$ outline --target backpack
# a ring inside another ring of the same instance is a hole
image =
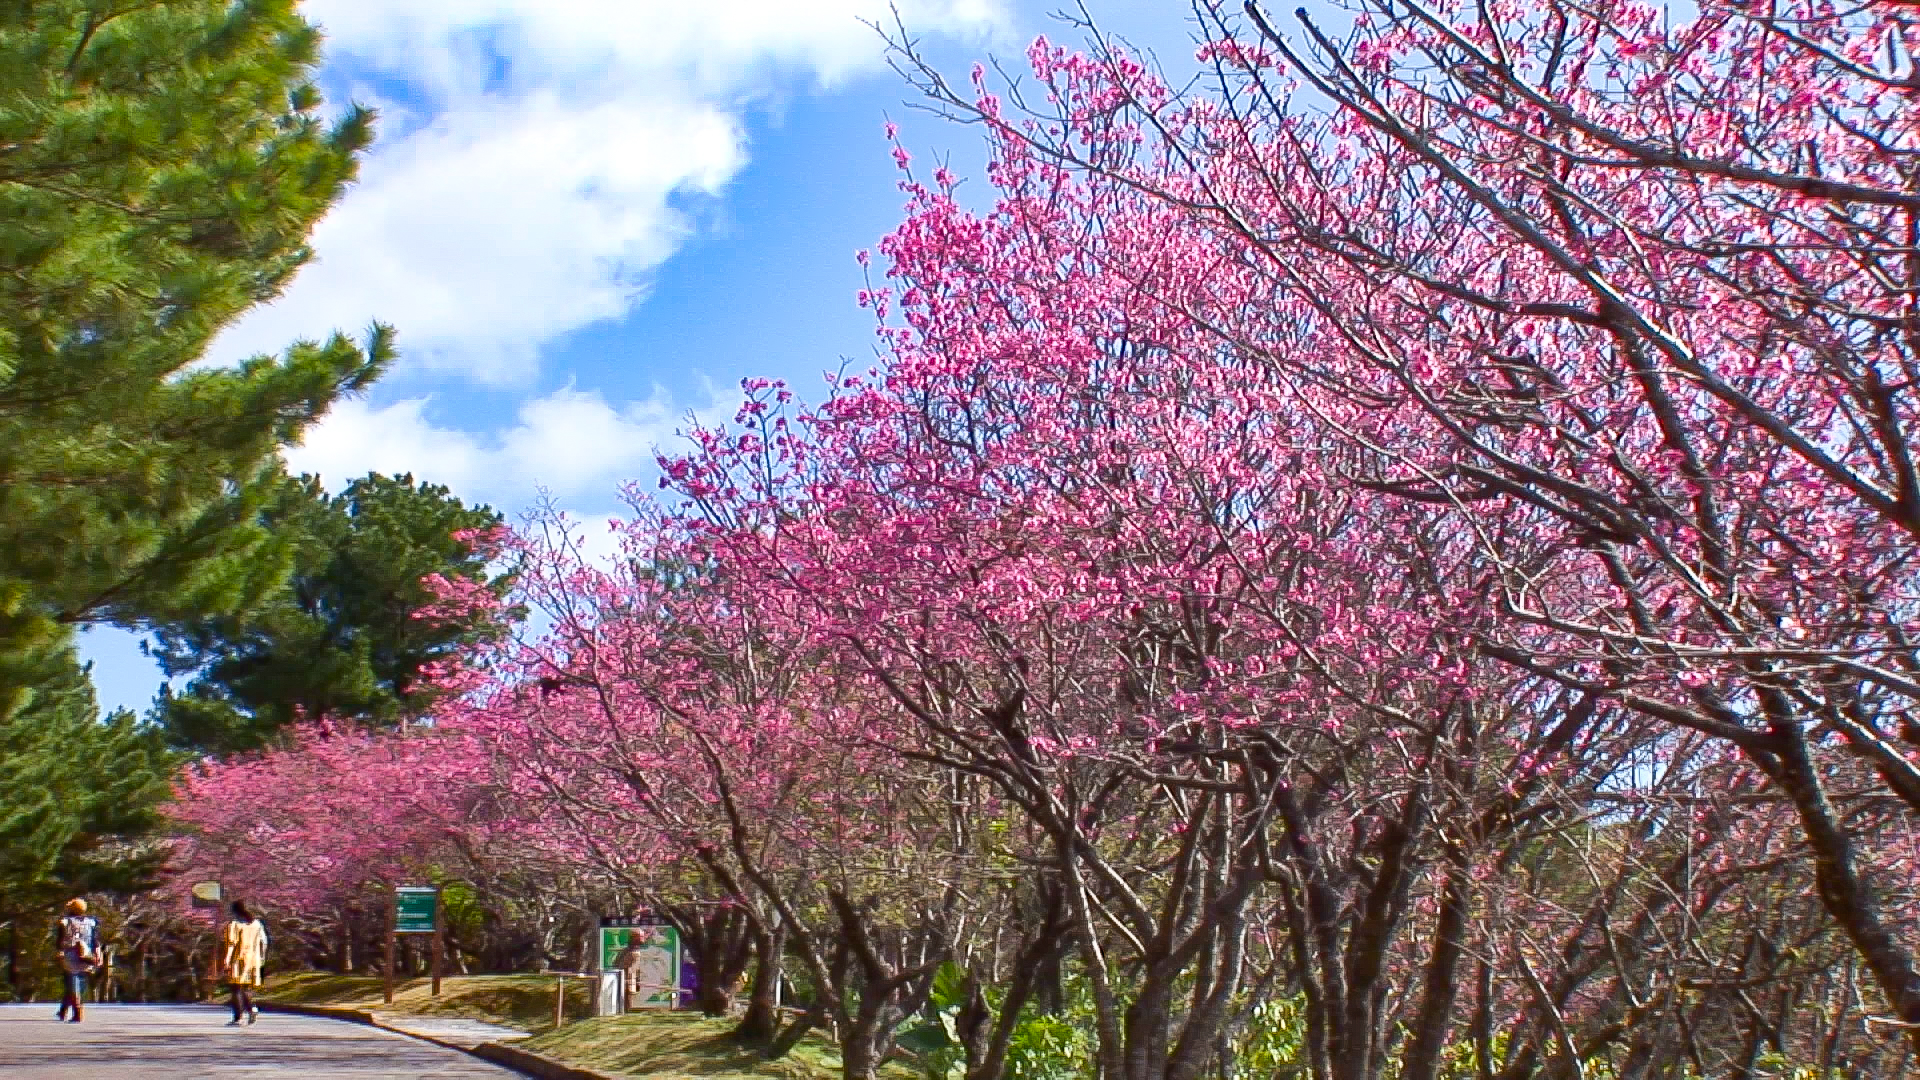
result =
[[[62,919],[62,930],[59,949],[64,953],[80,956],[88,956],[93,952],[94,946],[93,923],[91,919],[78,916],[71,916]]]

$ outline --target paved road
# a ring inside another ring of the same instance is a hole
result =
[[[112,1077],[137,1077],[141,1080],[256,1077],[319,1080],[372,1080],[376,1078],[430,1078],[438,1080],[499,1080],[519,1075],[455,1051],[361,1024],[266,1013],[251,1027],[226,1027],[228,1014],[217,1006],[87,1006],[83,1024],[63,1024],[53,1020],[54,1005],[0,1006],[0,1075],[7,1080],[89,1080]]]

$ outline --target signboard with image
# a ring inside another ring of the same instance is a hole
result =
[[[605,918],[600,929],[600,970],[620,970],[626,973],[628,1009],[674,1008],[678,1001],[682,961],[677,929],[670,925],[642,924],[633,919]]]

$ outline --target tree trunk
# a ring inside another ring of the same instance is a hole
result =
[[[743,975],[752,959],[753,937],[749,920],[739,908],[726,907],[704,913],[684,909],[674,912],[674,922],[682,927],[682,937],[691,954],[698,977],[695,1000],[704,1015],[715,1018],[722,1017],[729,1012]]]
[[[790,1052],[805,1035],[820,1023],[826,1016],[824,1004],[817,1002],[805,1012],[769,1043],[762,1056],[767,1060],[778,1060]]]
[[[785,937],[784,928],[777,928],[769,933],[756,935],[754,965],[749,1001],[744,1015],[732,1033],[732,1038],[751,1045],[766,1045],[771,1043],[779,1029],[777,1000],[782,971],[782,957]]]
[[[1401,1080],[1435,1080],[1457,998],[1456,980],[1460,960],[1464,952],[1463,941],[1468,905],[1466,871],[1460,866],[1450,864],[1444,884],[1432,955],[1428,967],[1421,1009],[1402,1061]]]
[[[1049,1014],[1058,1015],[1064,1005],[1060,969],[1060,958],[1071,944],[1072,922],[1063,893],[1057,887],[1047,890],[1045,911],[1029,940],[1018,951],[1014,970],[996,1012],[987,1002],[980,980],[968,973],[966,1002],[955,1023],[966,1054],[965,1080],[999,1080],[1004,1072],[1012,1036],[1028,1003],[1051,991],[1055,996],[1055,1007]]]
[[[1837,818],[1812,761],[1802,733],[1783,724],[1775,724],[1785,748],[1757,761],[1792,802],[1813,857],[1817,890],[1823,905],[1854,945],[1879,984],[1894,1014],[1906,1027],[1909,1040],[1920,1051],[1920,974],[1915,971],[1912,954],[1896,940],[1881,917],[1880,905],[1858,873],[1852,841]]]
[[[1034,1002],[1039,1011],[1050,1016],[1061,1016],[1065,1011],[1065,995],[1062,965],[1063,953],[1057,950],[1047,955],[1041,962],[1034,976],[1035,983]]]
[[[857,1014],[841,1045],[843,1068],[842,1080],[875,1080],[880,1062],[876,1047],[884,1020],[883,1011],[864,1007]]]

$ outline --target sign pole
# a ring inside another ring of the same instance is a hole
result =
[[[441,993],[442,972],[444,949],[444,907],[441,891],[435,891],[434,926],[432,941],[432,955],[431,996],[438,997]]]
[[[394,988],[398,910],[398,889],[390,889],[389,919],[385,947],[384,1001],[388,1006],[394,1003]]]

